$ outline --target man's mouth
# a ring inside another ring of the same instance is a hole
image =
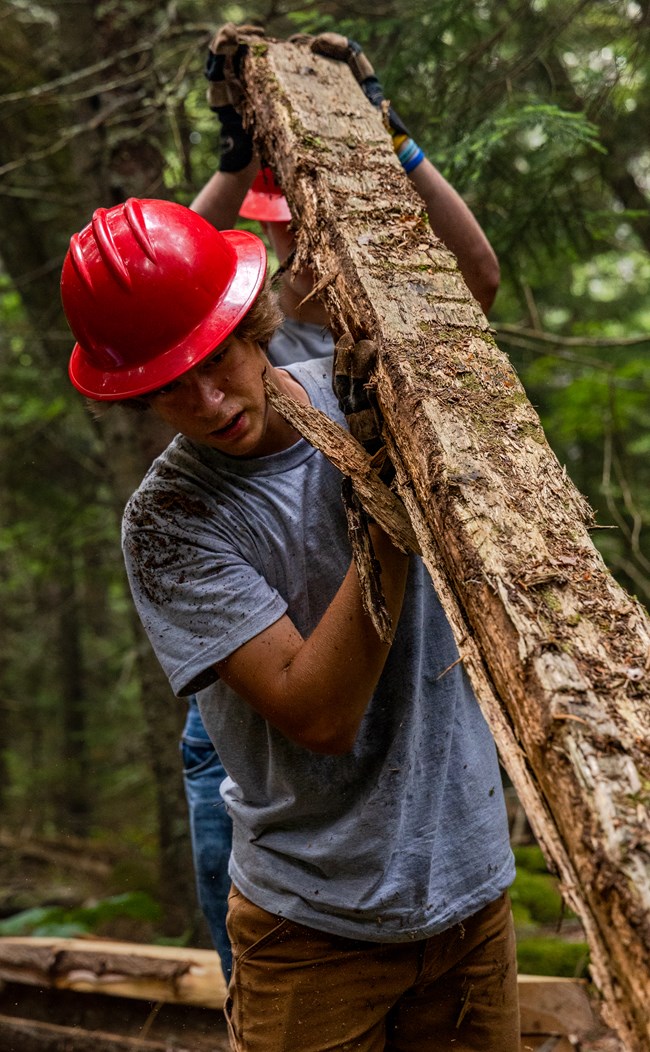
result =
[[[227,423],[221,427],[212,430],[211,435],[219,439],[232,437],[237,432],[241,424],[243,423],[244,411],[242,410],[231,417]]]

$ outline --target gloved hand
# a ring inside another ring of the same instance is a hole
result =
[[[405,172],[409,175],[424,159],[424,154],[420,147],[414,142],[407,128],[392,106],[385,104],[384,93],[373,67],[357,42],[339,34],[328,32],[311,38],[304,37],[290,38],[302,42],[309,41],[311,50],[322,55],[347,63],[370,102],[381,111],[392,137],[394,150]]]
[[[383,89],[370,62],[357,42],[339,34],[331,32],[326,32],[311,38],[310,47],[316,53],[347,63],[371,104],[380,110],[385,100]],[[389,129],[393,135],[410,137],[410,132],[390,105],[387,113]]]
[[[250,163],[253,153],[253,140],[244,127],[242,118],[237,108],[242,98],[242,92],[238,85],[238,79],[246,49],[238,40],[238,30],[264,37],[264,32],[260,27],[247,25],[237,26],[233,23],[225,23],[216,33],[210,44],[204,72],[208,82],[207,97],[210,108],[216,113],[221,123],[219,168],[223,172],[238,172]]]
[[[370,454],[374,455],[383,444],[378,415],[371,400],[369,384],[371,374],[376,358],[376,346],[371,340],[363,340],[355,343],[350,335],[345,335],[336,344],[334,360],[333,389],[338,401],[339,407],[345,416],[351,433]]]
[[[346,334],[336,343],[333,372],[333,389],[338,401],[339,407],[346,417],[350,432],[371,457],[371,465],[385,484],[390,485],[394,477],[394,466],[388,455],[381,428],[381,414],[374,398],[374,388],[372,382],[372,373],[376,360],[376,346],[372,340],[362,340],[355,343],[351,335]]]

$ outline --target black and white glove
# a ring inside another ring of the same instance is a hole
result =
[[[247,25],[237,26],[233,23],[226,23],[218,30],[210,43],[204,73],[208,81],[207,96],[209,106],[218,117],[221,124],[219,170],[226,172],[239,172],[249,164],[253,155],[253,139],[244,127],[242,117],[238,109],[242,98],[242,92],[239,86],[239,77],[246,47],[239,43],[238,32],[244,31],[248,34],[265,35],[260,27]]]
[[[310,47],[313,52],[347,63],[368,99],[377,109],[381,109],[385,100],[383,88],[375,72],[374,68],[357,42],[338,33],[326,32],[311,38]],[[392,134],[411,136],[409,131],[390,105],[387,112],[389,128]]]
[[[337,342],[335,350],[333,376],[333,388],[340,408],[346,418],[350,432],[372,457],[383,447],[380,416],[373,403],[371,377],[376,358],[376,346],[371,340],[362,340],[356,343],[350,335],[345,335]]]

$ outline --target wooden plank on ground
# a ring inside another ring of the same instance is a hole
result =
[[[111,1039],[137,1039],[160,1043],[171,1052],[179,1047],[197,1052],[231,1052],[223,1010],[183,1004],[173,1004],[125,997],[105,996],[100,993],[43,987],[13,982],[0,983],[0,1016],[17,1021],[19,1029],[24,1020],[73,1029],[86,1033],[90,1052],[96,1052],[90,1036],[94,1033],[109,1035]],[[23,1052],[22,1042],[17,1041],[13,1045],[3,1039],[0,1032],[0,1051],[5,1052],[11,1047],[15,1052]]]
[[[90,939],[32,937],[0,937],[0,979],[5,981],[79,992],[140,999],[171,1004],[185,1004],[221,1010],[226,996],[226,988],[216,952],[207,950]],[[520,975],[519,980],[522,1034],[582,1034],[594,1028],[596,1020],[584,980]]]
[[[8,1052],[73,1052],[195,1052],[185,1045],[141,1039],[94,1030],[90,1031],[78,1028],[0,1015],[0,1048]]]
[[[586,982],[578,979],[520,975],[518,983],[521,1019],[521,1033],[527,1035],[572,1034],[578,1036],[583,1035],[594,1029],[596,1022],[594,1011],[588,995]]]
[[[0,1020],[0,1050],[11,1047],[12,1027],[20,1033],[26,1019],[64,1028],[74,1021],[75,1028],[86,1035],[77,1045],[55,1044],[67,1037],[67,1033],[35,1027],[14,1045],[23,1052],[51,1052],[60,1048],[70,1052],[99,1052],[91,1037],[96,1033],[114,1043],[115,1052],[137,1052],[133,1039],[165,1041],[168,1052],[176,1052],[188,1044],[194,1052],[229,1048],[222,1008],[226,989],[213,951],[99,940],[7,937],[0,940],[0,1016],[11,1017],[6,1025]],[[550,1052],[549,1042],[553,1040],[553,1052],[568,1052],[577,1046],[584,1052],[627,1052],[611,1032],[605,1032],[583,980],[539,976],[519,975],[519,992],[521,1007],[521,1052]],[[188,971],[194,970],[196,983],[182,986]]]
[[[0,939],[0,979],[54,988],[97,993],[176,1004],[186,1004],[221,1009],[225,1001],[226,987],[218,956],[214,951],[101,940],[5,937]]]

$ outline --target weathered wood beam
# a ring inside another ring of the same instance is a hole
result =
[[[240,35],[249,48],[244,68],[245,114],[263,159],[273,166],[296,218],[298,267],[308,261],[319,280],[335,334],[372,339],[377,344],[376,394],[397,473],[397,489],[407,508],[420,547],[456,635],[459,649],[508,771],[540,844],[561,877],[564,898],[580,917],[590,946],[592,975],[602,993],[606,1015],[632,1052],[650,1048],[650,839],[648,817],[650,797],[650,623],[646,611],[616,584],[590,539],[591,512],[548,446],[537,416],[507,358],[496,345],[486,320],[468,291],[453,257],[428,228],[422,205],[395,158],[379,114],[369,106],[346,66],[311,54],[307,45],[255,40]]]
[[[218,956],[214,951],[208,950],[116,942],[109,940],[3,937],[0,941],[0,979],[6,982],[17,982],[34,985],[176,1004],[185,1004],[221,1009],[225,1001],[226,987]]]
[[[575,1035],[578,1039],[595,1030],[596,1022],[584,981],[566,978],[520,975],[518,982],[522,1035]]]

